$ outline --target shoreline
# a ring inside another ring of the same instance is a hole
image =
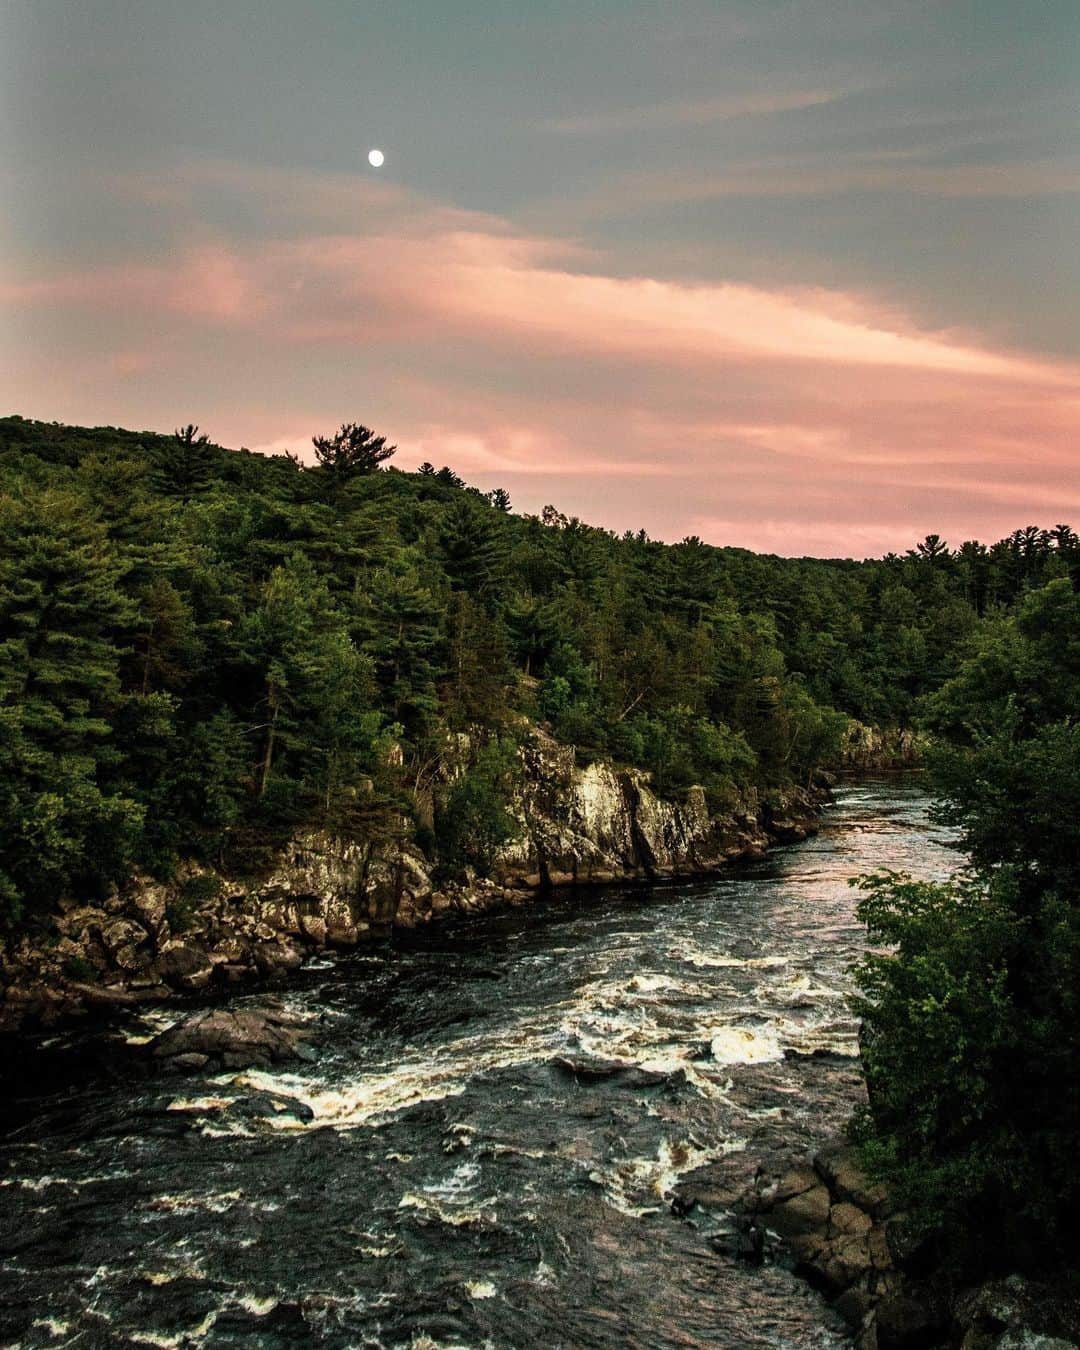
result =
[[[494,878],[473,877],[429,891],[429,904],[421,909],[406,895],[401,876],[412,859],[398,859],[397,876],[391,879],[394,909],[360,917],[351,903],[343,915],[331,884],[327,894],[282,896],[272,871],[267,896],[213,917],[225,931],[219,943],[200,942],[210,923],[189,915],[186,931],[173,932],[165,884],[137,881],[98,907],[73,906],[57,920],[61,931],[81,923],[82,942],[64,935],[56,944],[23,936],[21,979],[11,980],[0,994],[0,1046],[8,1047],[21,1035],[37,1036],[95,1027],[103,1031],[126,1013],[157,1008],[183,1009],[202,1005],[227,1006],[231,995],[282,989],[289,976],[319,959],[377,947],[399,934],[506,910],[537,906],[554,895],[705,881],[815,834],[831,801],[830,789],[791,789],[782,814],[763,804],[752,821],[745,815],[723,822],[724,852],[709,862],[692,853],[678,863],[642,862],[618,872],[593,866],[569,871],[551,866],[542,856],[539,872],[525,875],[511,864],[502,866]],[[70,975],[92,950],[101,963],[102,951],[108,964],[97,981]],[[133,967],[133,944],[148,946],[156,965],[152,977]],[[12,952],[0,947],[0,970],[7,978],[15,965]],[[242,940],[250,937],[250,960],[242,967],[236,960]],[[188,875],[199,878],[214,874],[205,871]]]

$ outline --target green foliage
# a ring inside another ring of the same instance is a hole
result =
[[[94,966],[87,959],[77,956],[73,956],[66,959],[63,964],[64,973],[68,979],[80,982],[97,982],[98,973]]]
[[[436,814],[435,837],[440,861],[445,869],[457,870],[470,863],[483,876],[489,872],[500,847],[518,836],[521,827],[507,809],[517,769],[517,745],[510,737],[492,739],[479,749],[467,770],[450,785]]]
[[[973,865],[970,874],[951,885],[928,885],[889,875],[867,879],[860,909],[874,940],[892,948],[866,957],[858,971],[870,1105],[856,1125],[870,1161],[895,1189],[915,1231],[931,1240],[937,1260],[970,1279],[1004,1268],[1040,1269],[1076,1258],[1075,1210],[1080,1194],[1074,1163],[1080,1143],[1080,1090],[1074,1068],[1080,1051],[1080,723],[1080,604],[1069,579],[1057,579],[1022,596],[1014,614],[991,619],[972,639],[957,673],[925,702],[927,722],[941,738],[932,763],[944,820],[958,826]]]
[[[122,754],[113,741],[113,725],[129,699],[121,684],[122,643],[134,630],[135,610],[121,588],[125,570],[109,546],[105,533],[75,495],[29,489],[0,500],[0,649],[0,911],[16,919],[26,904],[40,906],[78,885],[94,889],[123,873],[143,821],[143,808],[123,792],[116,778]]]
[[[396,447],[387,445],[386,438],[375,434],[371,429],[358,424],[346,423],[332,437],[316,436],[312,440],[317,462],[317,470],[325,490],[333,501],[357,478],[374,472],[395,453]]]
[[[675,707],[658,716],[636,718],[633,727],[640,733],[642,749],[640,760],[651,771],[653,783],[660,793],[672,793],[697,783],[715,792],[747,778],[755,766],[755,756],[744,736],[723,724],[706,719],[686,707]]]
[[[178,890],[166,904],[165,917],[173,933],[187,933],[193,927],[196,913],[204,905],[221,894],[221,880],[213,874],[196,874],[187,878]]]
[[[854,1006],[864,1020],[863,1064],[872,1106],[857,1123],[857,1135],[867,1143],[871,1164],[886,1177],[920,1237],[942,1235],[946,1249],[957,1250],[992,1217],[1000,1224],[1002,1213],[990,1213],[999,1167],[1015,1142],[1001,1108],[999,1071],[1014,1051],[1013,1011],[1008,988],[1008,956],[1023,934],[1009,905],[1005,877],[990,885],[980,880],[938,885],[916,882],[897,874],[883,873],[861,880],[865,893],[858,910],[874,942],[889,946],[888,954],[873,952],[863,958],[856,971],[860,995]],[[1009,1194],[1007,1204],[1021,1203],[1023,1196]]]

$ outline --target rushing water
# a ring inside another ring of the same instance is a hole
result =
[[[645,890],[613,889],[426,933],[408,945],[303,972],[282,999],[291,1010],[324,1022],[320,1059],[297,1070],[89,1083],[30,1101],[0,1156],[0,1344],[36,1346],[649,1347],[843,1346],[844,1328],[816,1295],[778,1265],[754,1270],[713,1249],[726,1201],[761,1166],[804,1154],[840,1126],[859,1097],[855,1026],[846,1005],[847,967],[862,943],[848,876],[885,865],[932,877],[956,866],[947,836],[927,823],[925,797],[911,783],[868,781],[842,788],[819,836],[718,881]],[[670,1201],[678,1180],[705,1200],[680,1218]]]

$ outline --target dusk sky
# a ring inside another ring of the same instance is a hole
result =
[[[3,135],[1,410],[36,418],[167,431],[193,420],[222,445],[310,452],[310,436],[356,419],[396,441],[399,467],[447,463],[479,487],[506,486],[520,511],[552,504],[599,525],[778,552],[860,556],[908,547],[931,530],[951,540],[996,538],[1023,524],[1080,523],[1080,7],[1076,0],[824,0],[637,3],[633,0],[308,0],[0,0]],[[366,163],[372,146],[386,153],[382,169]]]

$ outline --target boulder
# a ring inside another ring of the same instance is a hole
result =
[[[305,1024],[279,1011],[246,1009],[232,1010],[222,1008],[200,1011],[186,1018],[154,1039],[147,1048],[152,1059],[186,1069],[203,1067],[214,1059],[229,1069],[256,1065],[265,1067],[273,1063],[310,1058],[309,1031]]]
[[[849,1202],[874,1218],[884,1217],[888,1207],[888,1195],[882,1185],[869,1181],[863,1169],[858,1149],[845,1143],[838,1143],[819,1152],[814,1159],[814,1168],[837,1198]]]
[[[953,1304],[953,1330],[963,1350],[1075,1350],[1080,1343],[1080,1303],[1070,1291],[1057,1282],[1038,1282],[1013,1274],[1002,1279],[990,1281],[959,1295]]]
[[[104,925],[101,932],[101,943],[115,960],[119,953],[127,949],[136,948],[148,941],[149,934],[141,925],[126,919],[118,918],[112,920]]]
[[[824,1243],[813,1265],[826,1286],[835,1293],[841,1292],[867,1277],[873,1268],[867,1240],[864,1236],[846,1235],[829,1239]]]
[[[172,939],[164,945],[154,964],[155,973],[168,985],[184,990],[197,990],[209,983],[213,973],[213,965],[203,944],[179,939]]]
[[[128,897],[131,908],[138,914],[140,922],[155,939],[160,936],[166,925],[166,917],[169,895],[168,887],[142,879],[137,879],[133,885]]]
[[[768,1226],[782,1237],[790,1238],[806,1234],[824,1233],[828,1225],[830,1209],[830,1197],[827,1187],[820,1183],[782,1200],[775,1204],[768,1216]]]
[[[797,1167],[791,1169],[782,1176],[776,1187],[773,1197],[773,1204],[780,1203],[815,1188],[821,1185],[819,1175],[810,1167]]]
[[[170,1062],[171,1066],[181,1071],[196,1071],[205,1067],[210,1061],[210,1056],[204,1053],[190,1051],[172,1056]]]
[[[264,975],[271,975],[280,972],[294,970],[301,966],[304,958],[303,953],[290,944],[276,941],[258,942],[253,949],[253,958],[258,971]]]
[[[325,946],[327,939],[327,922],[321,915],[302,913],[300,917],[300,926],[304,936],[312,943],[319,947]]]
[[[847,1201],[832,1205],[829,1215],[830,1228],[835,1234],[849,1236],[865,1236],[869,1234],[873,1225],[871,1218],[865,1211]]]
[[[329,922],[327,926],[326,942],[329,946],[340,949],[346,949],[354,947],[358,944],[360,935],[359,926],[353,922],[336,919]]]
[[[879,1350],[924,1350],[938,1342],[948,1325],[948,1314],[931,1300],[913,1297],[902,1291],[897,1291],[880,1300],[876,1305],[874,1318]]]

